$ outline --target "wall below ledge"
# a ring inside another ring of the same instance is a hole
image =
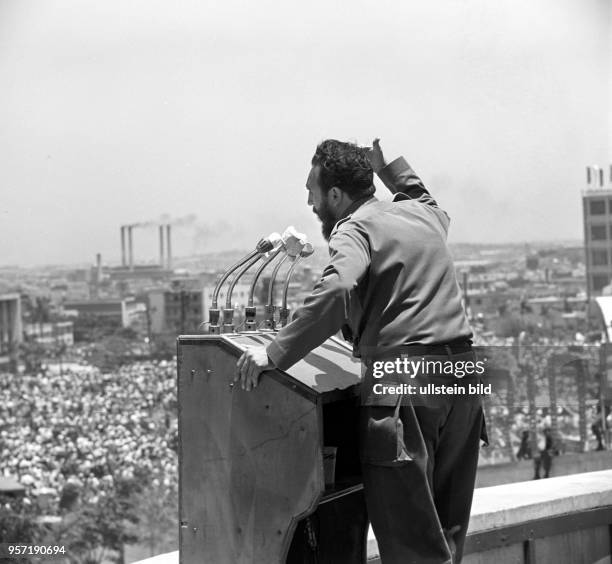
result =
[[[522,563],[529,564],[555,562],[555,564],[611,564],[610,552],[611,542],[610,534],[612,522],[612,469],[524,482],[520,482],[479,488],[475,490],[463,564],[491,564]],[[178,551],[143,560],[136,564],[179,564]],[[370,528],[368,535],[368,564],[380,564],[377,542]]]

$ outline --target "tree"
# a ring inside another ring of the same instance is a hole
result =
[[[89,362],[102,370],[112,370],[117,368],[132,358],[132,342],[124,338],[113,335],[113,336],[102,338],[91,347]]]
[[[158,359],[170,360],[176,353],[176,334],[164,335],[159,334],[152,337],[151,347],[153,352],[152,356]]]
[[[139,542],[147,546],[149,551],[149,555],[153,556],[160,552],[176,550],[178,542],[177,535],[177,519],[178,509],[177,505],[178,493],[174,488],[170,488],[160,483],[154,484],[135,495],[134,506],[140,516],[137,524],[134,529],[134,533],[138,536]]]
[[[24,341],[19,345],[20,351],[20,356],[25,365],[26,372],[31,374],[36,373],[42,370],[42,365],[47,355],[47,351],[43,345],[35,341]]]
[[[119,564],[123,564],[123,544],[137,542],[138,538],[133,531],[139,519],[135,507],[135,495],[142,490],[136,479],[118,479],[114,480],[114,486],[85,500],[76,511],[65,515],[63,530],[58,536],[70,547],[67,551],[75,564],[100,564],[103,560],[113,557]]]
[[[518,364],[512,349],[507,347],[494,346],[477,348],[477,357],[486,361],[486,369],[483,378],[486,384],[491,384],[492,394],[483,397],[483,405],[487,422],[490,445],[489,453],[495,451],[510,460],[514,460],[512,428],[514,421],[514,415],[516,404],[516,376],[518,369]]]
[[[19,497],[14,497],[0,494],[0,543],[18,542],[27,544],[36,542],[39,538],[42,532],[41,528],[36,521],[36,507],[31,504],[29,498]]]

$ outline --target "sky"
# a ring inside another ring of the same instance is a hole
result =
[[[585,187],[585,165],[612,163],[612,4],[607,0],[489,0],[273,1],[49,0],[0,0],[0,266],[92,262],[99,251],[107,265],[120,261],[120,225],[176,219],[172,249],[178,255],[251,247],[261,236],[293,224],[317,245],[323,244],[318,223],[306,203],[305,182],[316,143],[329,137],[368,145],[377,136],[389,160],[403,154],[452,218],[449,241],[482,243],[582,239],[580,191]],[[136,262],[156,261],[158,245],[154,228],[140,228],[134,231]],[[377,197],[390,197],[378,182]]]

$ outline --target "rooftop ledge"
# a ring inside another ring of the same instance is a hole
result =
[[[473,502],[468,535],[515,525],[535,520],[583,512],[602,507],[612,506],[612,470],[604,470],[525,482],[521,482],[476,489]],[[179,564],[178,550],[141,561],[136,564]],[[378,557],[378,547],[371,528],[368,533],[368,560]]]
[[[546,518],[612,505],[612,470],[600,471],[508,484],[476,489],[471,514],[468,534],[503,527],[537,519]]]

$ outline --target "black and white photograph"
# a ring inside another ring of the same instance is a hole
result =
[[[439,0],[324,1],[0,0],[0,563],[123,564],[612,564],[612,3],[608,0]]]

